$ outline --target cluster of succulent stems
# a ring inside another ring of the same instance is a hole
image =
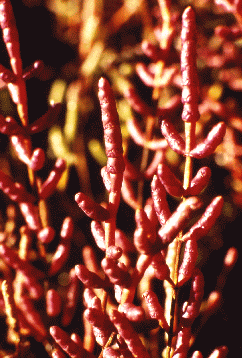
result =
[[[10,0],[0,0],[0,23],[12,70],[0,65],[0,77],[7,87],[13,102],[17,107],[19,120],[0,115],[0,132],[8,137],[17,159],[26,166],[30,186],[28,190],[5,171],[0,170],[0,188],[6,196],[20,211],[24,223],[19,230],[19,242],[12,245],[7,234],[0,236],[0,254],[2,274],[1,309],[6,317],[8,342],[14,346],[14,351],[2,356],[15,357],[25,357],[31,348],[30,337],[43,344],[48,355],[57,358],[69,357],[104,358],[155,358],[161,355],[165,358],[203,358],[202,351],[192,351],[195,335],[192,330],[193,324],[202,311],[204,280],[202,272],[196,265],[198,255],[197,242],[207,235],[219,217],[223,206],[223,198],[217,195],[204,210],[201,194],[209,183],[211,171],[208,167],[201,167],[195,175],[192,162],[211,156],[222,142],[226,131],[225,121],[216,123],[204,138],[197,138],[197,124],[199,120],[199,84],[197,71],[196,24],[195,12],[189,5],[182,14],[180,71],[181,96],[174,95],[168,104],[159,107],[158,103],[161,93],[161,83],[174,77],[176,69],[165,75],[167,59],[170,53],[175,30],[169,1],[159,1],[159,7],[163,21],[160,31],[159,51],[147,43],[143,43],[144,52],[151,54],[151,59],[155,58],[153,68],[152,108],[142,101],[132,86],[128,86],[124,94],[133,111],[144,117],[145,125],[142,130],[135,118],[129,118],[126,123],[131,139],[142,148],[139,170],[128,159],[128,145],[122,137],[120,122],[113,90],[108,79],[102,76],[97,84],[107,161],[101,172],[107,200],[98,204],[89,193],[79,191],[73,200],[91,221],[91,239],[103,255],[100,266],[91,245],[85,246],[82,251],[83,263],[76,263],[68,273],[68,284],[63,293],[51,286],[51,279],[63,269],[71,254],[71,241],[74,234],[74,222],[70,215],[65,217],[59,232],[59,241],[54,252],[47,251],[57,235],[49,219],[48,200],[56,189],[67,167],[66,158],[58,158],[46,179],[42,179],[38,172],[45,166],[46,154],[43,148],[34,148],[34,135],[52,127],[57,120],[61,109],[61,103],[51,103],[50,108],[43,116],[31,123],[28,118],[28,105],[26,81],[40,71],[43,64],[38,60],[24,72],[22,65],[18,33]],[[131,241],[116,225],[122,198],[134,211],[135,230]],[[168,149],[184,158],[183,182],[176,176],[165,162],[165,156]],[[203,313],[205,317],[215,312],[221,300],[219,290],[207,300]],[[223,272],[227,274],[236,263],[237,251],[232,246],[225,257]],[[181,101],[183,107],[181,116],[184,130],[181,135],[170,118]],[[69,334],[72,320],[75,314],[83,317],[83,332]],[[216,348],[208,358],[226,358],[228,349],[224,346]],[[179,301],[180,289],[189,286],[189,296],[182,306]],[[158,296],[153,285],[154,279],[163,285],[165,299]],[[140,65],[137,70],[147,83],[152,80],[148,77],[148,70]],[[36,306],[40,299],[45,301],[44,320]],[[159,138],[154,137],[158,117],[162,118]],[[167,196],[175,198],[176,207],[171,213]],[[192,215],[203,207],[195,223],[189,224]],[[150,196],[145,198],[145,184],[150,181]],[[164,346],[158,348],[162,330]],[[80,301],[84,306],[84,312],[79,312]],[[32,258],[33,247],[37,248]]]

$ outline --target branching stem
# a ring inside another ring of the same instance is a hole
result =
[[[182,232],[180,232],[178,236],[175,240],[176,240],[176,254],[174,262],[174,269],[172,278],[175,286],[173,289],[173,291],[170,314],[170,331],[168,337],[168,341],[166,353],[166,358],[172,358],[172,351],[173,341],[174,335],[176,331],[177,319],[177,306],[179,290],[178,287],[178,281],[179,263],[181,251],[182,244],[181,240],[182,236]],[[191,151],[195,144],[196,136],[195,138],[196,125],[196,122],[185,122],[185,133],[186,153],[187,155],[185,161],[184,177],[183,186],[186,190],[190,185],[191,180],[192,176],[192,159],[189,155],[190,151]]]

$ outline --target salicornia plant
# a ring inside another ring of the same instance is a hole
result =
[[[4,357],[61,357],[148,358],[205,358],[203,345],[196,345],[196,339],[208,318],[214,315],[222,303],[222,292],[228,274],[237,260],[237,248],[230,246],[215,276],[216,287],[205,296],[206,284],[203,273],[208,237],[217,239],[217,223],[225,225],[224,200],[210,185],[213,172],[212,159],[215,155],[218,164],[231,171],[234,202],[241,205],[241,164],[238,158],[242,153],[234,131],[242,131],[240,114],[232,100],[222,101],[222,83],[232,89],[242,89],[236,74],[241,72],[241,55],[235,41],[242,38],[240,6],[226,1],[217,1],[225,10],[235,15],[235,25],[217,27],[209,42],[200,28],[196,24],[196,11],[190,6],[183,8],[166,0],[159,0],[157,4],[143,1],[124,1],[119,7],[115,2],[111,10],[106,2],[86,0],[81,8],[79,2],[49,2],[48,6],[67,21],[71,34],[74,26],[79,26],[78,48],[80,61],[75,80],[68,84],[57,80],[51,89],[49,110],[38,119],[30,118],[26,81],[44,70],[44,63],[37,61],[24,71],[22,64],[18,32],[10,0],[0,0],[0,25],[10,61],[11,70],[0,64],[0,77],[17,109],[14,115],[0,115],[0,132],[9,139],[10,155],[1,161],[0,184],[5,200],[5,211],[1,217],[0,248],[1,289],[0,304],[3,338],[0,354]],[[135,48],[121,49],[120,56],[111,41],[133,16],[139,18],[144,30],[142,44],[138,40]],[[92,116],[94,99],[90,93],[98,81],[98,97],[104,142],[94,135],[85,143],[84,125],[77,126],[83,110],[87,122]],[[67,195],[72,183],[71,168],[76,167],[80,188],[74,198]],[[225,342],[208,354],[207,358],[225,358],[229,351]],[[86,154],[85,144],[100,166],[101,178],[96,178]],[[35,148],[35,135],[43,132],[48,135],[49,143]],[[57,121],[64,107],[53,98],[63,99],[66,90],[65,125]],[[212,77],[216,67],[221,83],[207,84],[201,75]],[[14,174],[14,165],[22,170],[24,179],[19,183]],[[97,198],[90,182],[90,176],[100,187]],[[73,20],[68,11],[69,7],[81,16]],[[80,214],[83,220],[80,225],[75,222]],[[240,63],[231,67],[238,56]],[[207,3],[200,6],[208,11]],[[226,202],[225,209],[230,212],[229,206]],[[213,49],[211,44],[218,40]]]

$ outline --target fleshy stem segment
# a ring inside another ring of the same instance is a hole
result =
[[[105,78],[101,78],[99,81],[99,90],[98,94],[101,108],[104,133],[105,148],[107,157],[107,170],[110,180],[109,200],[108,207],[110,218],[105,221],[105,243],[106,249],[111,246],[115,245],[116,214],[119,206],[121,189],[123,178],[123,174],[125,166],[123,157],[122,138],[119,122],[118,114],[116,109],[116,105],[113,93],[109,84]],[[104,292],[102,303],[103,311],[106,307],[107,297],[107,293]]]

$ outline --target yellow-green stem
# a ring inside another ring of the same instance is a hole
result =
[[[43,228],[48,226],[48,212],[45,200],[39,200],[38,205],[39,215],[41,222],[41,224]],[[37,240],[37,246],[40,258],[45,262],[46,262],[46,251],[45,246],[39,241],[41,240]],[[39,192],[41,188],[42,183],[40,179],[41,178],[36,178],[36,184],[38,193]]]
[[[183,184],[184,190],[188,188],[190,184],[192,175],[192,159],[189,155],[190,151],[194,147],[195,141],[196,122],[185,122],[185,142],[186,146],[185,150],[187,157],[186,155],[184,174],[184,179]]]
[[[174,265],[174,272],[172,278],[175,286],[173,289],[173,295],[171,304],[170,319],[170,330],[168,338],[168,342],[167,346],[166,355],[167,358],[171,358],[173,341],[174,335],[176,330],[177,320],[177,304],[179,291],[178,286],[178,282],[179,262],[182,244],[181,241],[182,235],[181,231],[178,236],[175,240],[177,241],[176,254]],[[191,180],[192,176],[192,158],[188,155],[195,144],[195,140],[196,122],[185,122],[185,139],[186,149],[185,147],[186,157],[185,164],[183,186],[186,190],[190,185]]]
[[[114,340],[116,336],[116,332],[112,332],[107,342],[104,347],[103,347],[101,352],[98,358],[102,358],[103,357],[103,353],[104,349],[112,345]]]
[[[170,330],[168,336],[168,341],[167,346],[166,357],[169,358],[171,357],[171,351],[174,335],[175,330],[176,332],[177,318],[176,312],[177,310],[178,290],[177,284],[178,282],[178,274],[179,262],[181,247],[181,243],[180,238],[182,235],[182,233],[179,233],[179,235],[175,240],[177,241],[176,250],[176,255],[175,259],[173,275],[172,279],[174,283],[172,299],[171,305],[170,316]]]
[[[110,246],[115,245],[115,231],[116,227],[115,218],[112,218],[106,222],[105,223],[104,227],[105,229],[105,245],[107,249]]]

